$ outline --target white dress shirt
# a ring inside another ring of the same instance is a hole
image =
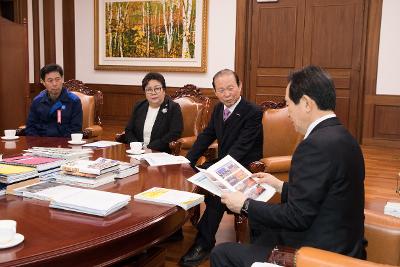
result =
[[[321,122],[330,118],[336,117],[336,114],[332,113],[334,114],[329,114],[321,117],[316,120],[310,124],[308,128],[304,137],[304,139],[306,139],[313,129]]]
[[[144,124],[143,135],[144,145],[146,146],[150,143],[151,133],[160,107],[154,108],[153,108],[149,106]]]

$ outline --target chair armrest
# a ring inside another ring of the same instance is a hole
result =
[[[265,170],[265,164],[263,162],[259,161],[255,161],[249,164],[249,170],[253,173],[264,172]]]
[[[90,138],[97,137],[101,136],[101,135],[103,131],[102,127],[98,125],[93,125],[93,126],[85,128],[83,131],[83,138],[87,139]]]
[[[25,136],[26,134],[25,129],[26,131],[26,126],[24,125],[20,126],[16,129],[16,135],[19,136]]]
[[[265,164],[265,171],[270,173],[281,172],[288,172],[290,168],[292,156],[278,156],[274,157],[270,157],[259,160]]]
[[[115,136],[115,141],[123,143],[126,143],[125,135],[125,131],[124,131],[120,133],[117,133]]]
[[[308,247],[302,247],[296,252],[295,261],[295,267],[316,267],[323,266],[327,267],[350,266],[371,267],[386,266],[390,265],[384,265],[368,261],[358,259],[336,253],[319,249]]]
[[[178,140],[179,141],[172,141],[169,143],[169,147],[171,151],[171,154],[176,156],[180,155],[181,147],[182,143]]]
[[[189,150],[193,145],[197,138],[197,136],[191,136],[187,137],[182,137],[176,141],[181,143],[181,148],[186,149],[188,149]]]

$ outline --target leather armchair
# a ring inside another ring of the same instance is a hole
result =
[[[76,95],[80,98],[82,105],[83,116],[82,127],[83,138],[88,139],[86,138],[100,137],[103,131],[101,124],[101,119],[103,99],[103,95],[101,91],[92,90],[85,85],[82,81],[76,80],[70,80],[65,82],[63,86]],[[19,127],[16,134],[19,136],[25,135],[25,125]]]
[[[364,210],[365,220],[364,224],[365,228],[365,237],[368,241],[367,252],[367,258],[369,261],[400,266],[400,218],[386,215],[366,209]]]
[[[178,89],[172,97],[180,106],[182,111],[183,117],[183,128],[182,137],[176,141],[170,142],[170,148],[173,154],[177,155],[181,155],[185,156],[192,146],[196,140],[199,133],[203,131],[207,124],[209,119],[210,100],[208,97],[202,96],[199,88],[192,84],[188,84],[183,87]]]
[[[328,267],[351,267],[355,266],[366,267],[374,267],[393,266],[391,265],[386,265],[358,259],[336,253],[314,248],[308,247],[303,247],[296,251],[295,258],[295,267],[322,267],[320,266]]]
[[[301,141],[302,135],[296,132],[292,123],[288,116],[288,112],[284,102],[276,103],[268,101],[260,104],[264,111],[262,121],[264,138],[263,147],[263,158],[250,164],[250,168],[251,172],[268,172],[273,174],[286,182],[288,178],[288,172],[290,168],[291,157],[297,145]]]

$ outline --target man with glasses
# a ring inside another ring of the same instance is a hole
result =
[[[215,107],[208,125],[198,137],[191,150],[188,152],[187,156],[193,167],[199,158],[216,139],[218,142],[218,156],[215,161],[206,163],[201,167],[205,168],[229,154],[244,166],[247,167],[252,162],[258,160],[262,157],[263,137],[261,120],[262,118],[262,112],[260,108],[241,97],[241,91],[242,85],[237,75],[234,71],[228,69],[224,69],[215,74],[213,78],[213,86],[216,96],[220,102]],[[206,209],[197,227],[198,231],[194,244],[180,260],[180,265],[185,266],[196,266],[207,258],[216,241],[215,236],[226,207],[221,202],[220,197],[209,194],[205,198]]]
[[[63,68],[56,64],[50,64],[43,67],[40,71],[41,82],[46,89],[42,91],[39,95],[35,97],[30,107],[30,111],[26,125],[26,135],[35,136],[68,137],[73,133],[78,133],[82,132],[82,107],[80,99],[74,94],[63,88]]]
[[[159,73],[149,73],[142,79],[142,88],[145,93],[146,99],[137,103],[134,107],[131,117],[125,130],[126,143],[135,142],[143,142],[143,144],[149,148],[162,152],[170,153],[169,143],[180,138],[183,130],[183,119],[180,106],[168,96],[166,96],[166,85],[164,77]]]

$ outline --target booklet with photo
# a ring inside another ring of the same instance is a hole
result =
[[[268,184],[258,184],[256,180],[252,177],[252,173],[245,168],[229,155],[214,164],[207,169],[197,168],[201,171],[187,180],[220,197],[223,192],[234,192],[239,191],[245,194],[249,198],[261,201],[267,201],[275,194],[276,190]]]
[[[78,160],[66,163],[62,165],[61,166],[61,170],[62,170],[70,174],[79,173],[84,173],[98,175],[108,172],[113,171],[118,169],[119,161],[117,160],[108,159],[100,157],[99,158],[93,161],[94,160]]]

